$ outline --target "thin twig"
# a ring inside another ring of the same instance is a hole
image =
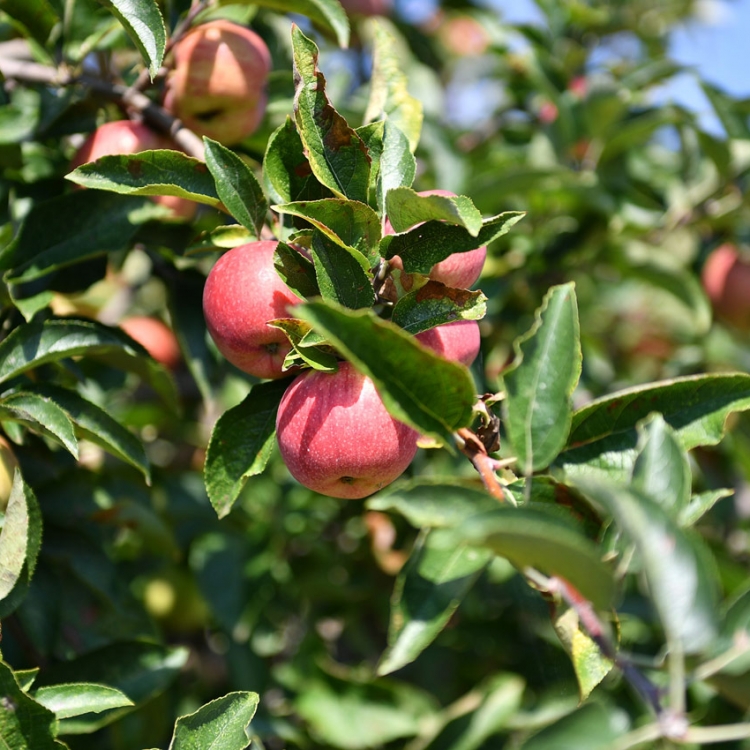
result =
[[[505,502],[507,499],[505,490],[498,480],[495,471],[495,461],[488,454],[486,448],[479,438],[468,428],[460,428],[456,433],[458,438],[457,443],[459,448],[469,459],[479,474],[487,491],[500,502]]]

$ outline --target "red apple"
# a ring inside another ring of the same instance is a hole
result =
[[[291,347],[286,335],[279,329],[266,325],[269,320],[290,317],[287,308],[302,301],[283,282],[274,268],[273,257],[278,241],[258,241],[233,248],[220,257],[208,275],[203,294],[203,310],[208,330],[219,350],[226,359],[243,371],[260,378],[278,378],[285,374],[282,370],[283,362]]]
[[[252,30],[224,19],[220,19],[197,26],[176,43],[173,49],[174,68],[167,76],[163,106],[197,134],[207,136],[226,145],[236,144],[254,132],[259,126],[265,113],[266,101],[266,85],[271,66],[270,52],[262,38]]]
[[[449,18],[443,22],[439,30],[439,36],[443,44],[449,52],[458,56],[480,56],[490,47],[491,39],[486,28],[476,19],[468,15],[458,15]]]
[[[176,149],[175,144],[170,138],[151,129],[143,123],[127,120],[120,120],[106,123],[98,127],[84,142],[71,161],[71,169],[104,156],[123,154],[135,154],[146,150],[165,149]],[[171,210],[172,219],[189,221],[194,217],[197,207],[195,202],[174,196],[154,196],[153,201]]]
[[[157,318],[146,316],[131,316],[120,322],[119,326],[132,338],[143,346],[154,360],[173,370],[177,368],[181,361],[181,351],[175,334],[164,322]]]
[[[473,320],[457,320],[452,322],[440,325],[416,335],[415,337],[420,343],[429,348],[444,358],[462,363],[468,367],[472,364],[478,355],[480,348],[480,332],[478,323]]]
[[[478,280],[485,262],[488,247],[484,246],[467,252],[455,253],[434,265],[429,274],[429,278],[453,288],[469,288]],[[425,196],[434,195],[448,197],[456,197],[455,193],[437,188],[436,190],[421,191],[418,195]],[[411,274],[402,274],[402,286],[409,291],[413,283]],[[403,264],[399,256],[394,256],[390,261],[392,267],[403,271]],[[394,231],[390,222],[386,217],[384,233],[393,235]]]
[[[359,372],[349,362],[340,362],[338,372],[330,373],[310,370],[295,379],[282,398],[277,415],[277,438],[281,454],[290,472],[300,483],[317,492],[334,497],[352,499],[365,497],[394,481],[408,466],[416,454],[418,432],[394,419],[387,411],[371,379]]]
[[[743,330],[750,330],[750,261],[740,255],[736,246],[730,243],[725,243],[716,248],[708,257],[702,271],[703,286],[712,304],[717,317]]]
[[[4,511],[7,506],[12,487],[15,469],[18,465],[17,459],[8,442],[2,437],[0,437],[0,511]]]

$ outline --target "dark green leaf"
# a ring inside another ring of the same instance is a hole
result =
[[[269,206],[260,184],[251,169],[238,155],[221,144],[204,136],[206,163],[216,183],[216,190],[227,211],[239,222],[248,229],[255,232],[255,237],[259,239]]]
[[[321,295],[316,278],[314,264],[301,253],[283,242],[279,242],[274,253],[274,265],[284,283],[296,294],[303,299]]]
[[[387,649],[378,666],[378,674],[383,675],[393,672],[412,662],[441,632],[467,592],[492,558],[490,551],[476,549],[456,540],[451,531],[436,530],[422,534],[397,580],[392,600]]]
[[[207,449],[204,477],[209,499],[220,518],[228,514],[249,477],[256,475],[263,471],[272,451],[275,432],[276,414],[280,400],[289,383],[288,378],[255,385],[243,402],[224,413],[214,427]]]
[[[375,211],[365,204],[354,201],[330,198],[314,201],[288,203],[274,206],[274,210],[304,218],[333,241],[355,249],[369,260],[370,267],[374,266],[379,258],[377,247],[381,237],[381,222]]]
[[[161,67],[166,45],[166,31],[157,0],[101,0],[113,13],[121,23],[139,50],[148,68],[153,81]]]
[[[520,569],[527,567],[536,568],[549,575],[560,577],[568,581],[598,608],[608,608],[611,604],[614,592],[614,580],[611,570],[603,563],[597,547],[578,531],[569,520],[545,506],[526,505],[517,507],[501,506],[468,519],[456,529],[456,536],[472,544],[488,548],[496,554],[509,560]]]
[[[432,220],[441,220],[449,224],[463,227],[471,236],[476,237],[482,227],[483,221],[481,215],[469,197],[465,196],[448,197],[439,195],[420,195],[409,187],[397,187],[388,192],[386,198],[386,212],[395,232],[403,232],[417,224]]]
[[[390,25],[383,19],[376,19],[372,25],[374,29],[373,69],[370,86],[370,97],[364,117],[365,124],[385,118],[395,126],[406,137],[411,153],[415,152],[419,141],[423,118],[422,103],[409,93],[407,77],[403,70],[403,60],[408,47],[397,35],[395,27]]]
[[[107,710],[134,705],[132,701],[119,690],[103,685],[87,683],[70,683],[40,688],[33,692],[34,699],[54,713],[58,719],[70,718],[87,713],[99,713]]]
[[[394,306],[391,321],[413,335],[442,324],[456,320],[479,320],[485,316],[487,299],[481,291],[474,291],[451,289],[438,282],[428,281],[424,286],[403,296]]]
[[[318,47],[294,25],[292,31],[295,86],[294,116],[298,131],[306,150],[312,171],[319,181],[339,196],[366,203],[368,198],[370,160],[362,140],[333,107],[326,94],[324,75],[317,69]]]
[[[1,0],[0,5],[0,10],[6,13],[25,28],[43,50],[47,45],[50,34],[55,26],[61,20],[48,0]]]
[[[316,229],[313,234],[311,251],[317,280],[321,295],[325,299],[331,300],[351,309],[368,308],[374,304],[375,297],[371,278],[368,273],[368,261],[359,251],[338,243]]]
[[[434,265],[455,253],[470,251],[489,243],[506,233],[516,223],[524,216],[524,212],[506,212],[484,221],[482,228],[476,236],[472,236],[467,230],[460,226],[448,225],[439,221],[429,221],[402,234],[385,236],[381,242],[381,254],[388,259],[396,255],[402,259],[404,270],[408,273],[417,273],[428,274]]]
[[[306,16],[324,29],[329,30],[335,35],[336,40],[340,47],[347,47],[349,43],[350,28],[348,18],[342,5],[336,0],[259,0],[243,0],[243,2],[252,2],[252,5],[259,5],[284,13],[300,14]]]
[[[620,481],[628,481],[636,454],[637,437],[636,424],[654,412],[662,414],[667,424],[671,426],[679,443],[685,451],[696,447],[717,444],[723,437],[726,419],[730,413],[750,409],[750,376],[743,373],[718,373],[688,376],[630,388],[596,400],[574,413],[567,448],[553,464],[568,476],[607,476]]]
[[[169,195],[187,198],[217,208],[223,208],[214,179],[205,163],[176,150],[163,149],[142,151],[136,154],[102,156],[93,162],[82,165],[68,174],[66,178],[84,187],[137,196]]]
[[[556,721],[521,745],[521,750],[560,750],[574,747],[578,750],[608,750],[629,728],[630,722],[626,713],[619,709],[610,708],[595,702],[584,705],[573,712]]]
[[[716,86],[702,80],[700,84],[714,111],[721,122],[729,138],[736,139],[750,139],[750,128],[747,121],[747,115],[733,98]]]
[[[229,694],[205,704],[195,712],[177,719],[173,737],[168,750],[244,750],[250,743],[247,729],[257,709],[259,698],[257,693],[238,691]]]
[[[36,204],[26,217],[18,234],[10,245],[0,253],[0,269],[11,269],[5,279],[12,283],[19,283],[33,280],[75,263],[126,247],[140,226],[154,216],[154,210],[162,210],[146,199],[89,191],[74,191],[74,192]]]
[[[373,380],[386,407],[393,416],[420,431],[448,443],[454,431],[470,423],[475,396],[473,382],[465,368],[458,364],[445,360],[415,343],[413,338],[391,323],[378,318],[369,310],[347,310],[330,302],[309,302],[296,308],[296,316],[311,323],[316,330],[328,338],[345,357]]]
[[[691,527],[720,500],[733,495],[733,490],[724,488],[714,490],[710,490],[693,496],[688,504],[682,508],[679,514],[678,519],[679,524],[683,527]]]
[[[536,315],[536,320],[529,332],[514,344],[516,355],[513,365],[502,375],[507,395],[503,403],[504,420],[513,452],[524,475],[530,476],[534,471],[548,466],[566,444],[571,422],[572,410],[571,397],[581,372],[580,334],[575,292],[572,283],[550,289]]]
[[[577,484],[585,495],[612,515],[616,523],[635,546],[641,558],[651,599],[669,639],[680,639],[684,653],[695,653],[706,647],[716,635],[717,629],[716,617],[718,596],[715,566],[710,554],[699,538],[681,530],[664,509],[649,498],[634,490],[603,482],[585,481]]]

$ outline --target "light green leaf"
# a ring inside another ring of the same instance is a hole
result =
[[[99,713],[107,710],[135,705],[127,696],[117,689],[103,685],[87,683],[69,683],[39,688],[32,693],[36,701],[55,713],[57,718],[61,719],[73,717],[88,713]]]
[[[461,196],[422,195],[407,187],[398,187],[389,191],[386,196],[386,212],[395,232],[403,232],[416,225],[429,220],[443,221],[447,223],[465,228],[471,236],[476,237],[481,229],[483,222],[482,216],[469,197]]]
[[[341,3],[335,0],[232,0],[233,3],[239,1],[270,8],[284,14],[288,13],[304,15],[320,27],[333,33],[339,46],[344,48],[349,45],[350,29],[348,17]]]

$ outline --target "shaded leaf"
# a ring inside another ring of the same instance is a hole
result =
[[[111,709],[134,705],[130,699],[120,691],[105,685],[86,683],[69,683],[40,688],[33,692],[34,699],[56,714],[57,719],[68,718],[91,712],[96,713]]]
[[[285,284],[296,294],[303,299],[321,295],[316,278],[314,264],[301,253],[283,242],[279,242],[274,253],[274,266]]]
[[[270,8],[283,13],[294,13],[304,15],[324,29],[329,30],[334,34],[339,47],[348,47],[350,31],[349,21],[346,12],[338,0],[242,0],[251,4]]]
[[[60,19],[53,7],[48,0],[1,0],[0,9],[24,27],[43,50],[47,45],[50,34]]]
[[[481,291],[472,291],[461,289],[453,289],[435,281],[428,281],[424,286],[403,296],[394,306],[391,321],[413,335],[439,325],[457,320],[478,320],[484,318],[487,299]]]
[[[286,370],[297,364],[303,363],[314,369],[329,372],[335,372],[338,368],[338,361],[333,351],[326,347],[303,345],[306,337],[313,332],[309,324],[297,319],[285,318],[268,321],[268,325],[278,328],[284,332],[292,345],[292,349],[285,359],[283,369]]]

